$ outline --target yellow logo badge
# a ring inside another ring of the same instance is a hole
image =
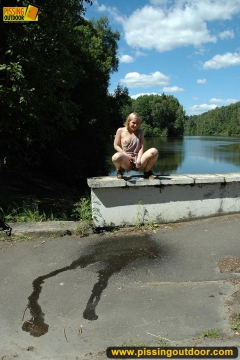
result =
[[[3,21],[6,22],[22,22],[20,23],[29,22],[34,22],[38,21],[38,14],[39,8],[35,6],[31,5],[28,5],[28,7],[3,7]]]
[[[38,15],[37,17],[39,9],[37,7],[30,5],[28,5],[27,11],[25,17],[26,20],[29,21],[38,21]]]

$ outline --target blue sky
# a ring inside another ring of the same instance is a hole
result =
[[[93,0],[93,6],[86,6],[86,19],[97,18],[107,15],[112,31],[119,30],[121,38],[118,44],[119,69],[111,77],[109,92],[113,91],[119,84],[128,88],[130,97],[136,98],[140,95],[149,94],[163,94],[176,96],[188,115],[197,115],[209,110],[234,103],[240,100],[240,0],[97,0]]]

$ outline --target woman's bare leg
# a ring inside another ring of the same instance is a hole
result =
[[[156,148],[152,148],[148,150],[142,155],[141,162],[143,166],[144,169],[145,167],[145,172],[146,172],[150,171],[152,167],[156,161],[158,157],[159,154],[157,149]]]
[[[124,153],[120,152],[116,152],[112,157],[112,161],[114,164],[117,170],[120,170],[121,168],[121,167],[126,170],[129,171],[131,170],[132,166],[131,162],[130,162],[128,157]]]

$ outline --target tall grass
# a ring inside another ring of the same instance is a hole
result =
[[[0,219],[8,223],[21,222],[40,222],[57,220],[61,220],[68,221],[66,220],[87,221],[91,221],[92,217],[91,202],[90,197],[83,197],[76,203],[73,206],[72,212],[69,216],[64,212],[57,217],[54,216],[52,212],[48,213],[39,210],[39,208],[37,200],[28,200],[20,205],[16,203],[11,203],[13,205],[0,207]]]
[[[78,202],[74,204],[74,208],[72,212],[72,218],[79,221],[80,220],[88,222],[92,220],[92,216],[91,201],[90,197],[83,197],[81,198],[80,198],[79,202]]]
[[[47,221],[48,219],[45,213],[45,212],[40,213],[37,202],[23,202],[22,206],[20,206],[16,203],[14,203],[10,206],[4,211],[3,208],[0,208],[0,218],[5,221],[8,222],[38,222]]]

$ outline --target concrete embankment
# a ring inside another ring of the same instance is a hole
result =
[[[32,236],[36,237],[45,236],[58,236],[75,235],[73,234],[80,235],[88,235],[93,233],[93,229],[86,222],[78,221],[49,221],[45,222],[33,222],[11,223],[7,223],[11,228],[11,236]]]
[[[92,207],[94,224],[98,227],[132,225],[137,225],[147,223],[167,223],[172,222],[187,221],[195,219],[227,214],[236,213],[240,212],[240,173],[223,173],[221,174],[192,174],[159,176],[154,180],[145,180],[140,176],[127,176],[120,180],[115,177],[97,177],[88,179],[88,184],[91,189]]]

